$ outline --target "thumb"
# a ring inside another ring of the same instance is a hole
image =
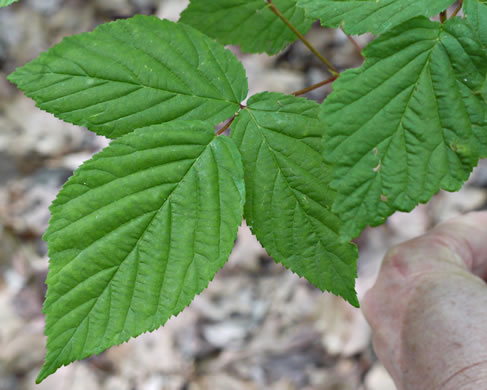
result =
[[[385,257],[376,283],[366,294],[361,303],[364,314],[372,328],[374,337],[374,346],[379,357],[400,388],[441,388],[436,386],[420,387],[412,385],[408,387],[405,383],[412,383],[411,375],[421,372],[425,375],[415,375],[420,378],[428,376],[418,368],[417,361],[429,368],[427,361],[444,364],[445,349],[442,340],[448,343],[455,328],[460,336],[465,329],[473,330],[478,322],[481,326],[479,339],[485,340],[485,330],[483,326],[485,318],[485,284],[470,272],[482,277],[487,276],[487,212],[476,212],[450,220],[437,226],[427,234],[392,248]],[[466,361],[473,364],[484,359],[484,355],[475,352]],[[461,354],[457,353],[449,366],[454,372],[455,364],[464,359]],[[430,373],[442,378],[441,373],[451,375],[451,370],[445,370],[446,366]],[[467,320],[473,323],[463,324]],[[457,302],[456,306],[450,302]]]

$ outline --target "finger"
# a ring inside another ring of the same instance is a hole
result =
[[[449,249],[456,258],[465,265],[467,269],[476,275],[485,279],[487,275],[487,212],[474,212],[463,216],[452,219],[439,225],[424,237],[427,239],[431,239]]]
[[[427,234],[392,248],[385,257],[378,279],[373,288],[368,291],[361,303],[363,311],[374,332],[374,343],[379,356],[397,383],[400,383],[402,374],[398,364],[402,350],[402,341],[399,336],[405,320],[405,315],[411,308],[411,300],[417,289],[423,285],[425,279],[436,278],[442,279],[450,275],[459,275],[478,286],[484,283],[469,273],[474,272],[480,276],[485,276],[487,268],[487,212],[478,212],[459,217],[439,225]]]

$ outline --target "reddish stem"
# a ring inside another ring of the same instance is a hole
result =
[[[235,116],[234,116],[216,133],[216,135],[220,135],[224,133],[231,125],[235,119]]]
[[[362,48],[361,47],[353,37],[345,33],[345,32],[343,29],[343,27],[340,27],[341,29],[349,40],[355,47],[359,55],[363,58],[364,58],[361,52],[362,52]]]
[[[330,78],[326,80],[325,80],[306,88],[292,93],[292,95],[297,96],[299,96],[309,92],[316,89],[333,82],[338,78],[338,76],[334,76]]]

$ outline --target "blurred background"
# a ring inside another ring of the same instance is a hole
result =
[[[184,0],[20,0],[20,2],[0,10],[0,390],[258,390],[394,390],[394,385],[372,351],[369,329],[361,313],[335,296],[322,293],[269,258],[245,225],[241,227],[236,245],[229,261],[206,290],[180,315],[155,332],[146,334],[96,356],[61,369],[38,386],[33,384],[45,354],[44,321],[41,309],[46,288],[44,284],[48,266],[47,249],[41,237],[49,221],[48,206],[64,182],[80,164],[108,144],[107,140],[81,128],[67,124],[35,108],[35,104],[4,79],[9,73],[69,35],[91,30],[101,23],[142,13],[177,20],[180,12],[188,3]],[[487,163],[483,160],[461,192],[452,194],[441,192],[427,205],[422,205],[409,214],[396,213],[384,226],[365,230],[357,242],[360,249],[358,289],[359,297],[373,284],[384,252],[393,245],[423,233],[442,220],[472,210],[485,208],[487,204]],[[237,48],[229,48],[244,62],[250,82],[250,95],[265,90],[289,93],[329,78],[321,65],[299,41],[275,58],[262,55],[242,55]],[[307,38],[341,70],[361,65],[362,59],[355,47],[340,30],[326,30],[315,26]],[[307,97],[321,101],[332,89],[327,86],[309,93]],[[371,37],[363,36],[356,39],[363,48]]]

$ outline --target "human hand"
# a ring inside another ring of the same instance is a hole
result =
[[[393,248],[386,255],[376,282],[363,298],[362,309],[372,328],[374,347],[379,358],[391,375],[399,390],[487,390],[487,286],[484,281],[487,275],[487,212],[478,212],[459,217],[439,225],[429,233]]]

